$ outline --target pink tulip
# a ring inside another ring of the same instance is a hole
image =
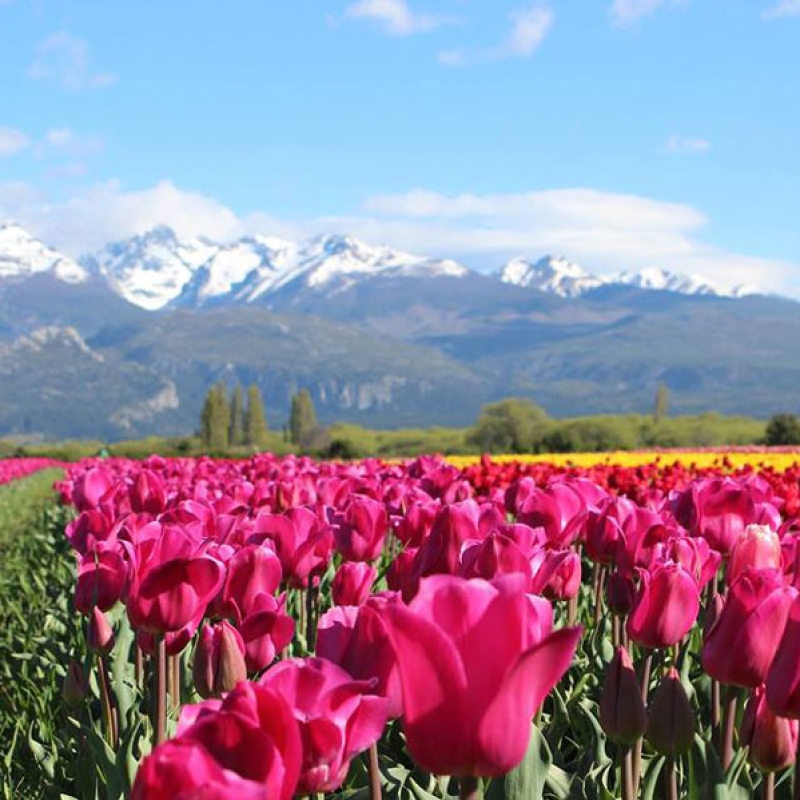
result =
[[[334,538],[336,548],[346,561],[367,562],[373,561],[380,557],[386,537],[388,525],[386,510],[383,503],[364,496],[353,495],[334,528]]]
[[[580,523],[587,506],[581,493],[567,482],[553,482],[544,489],[535,489],[530,492],[519,509],[518,521],[533,528],[544,527],[548,542],[555,546],[562,547],[567,546],[578,536]]]
[[[781,770],[793,764],[797,752],[799,724],[797,720],[776,716],[767,703],[763,687],[757,687],[753,691],[744,713],[740,728],[740,743],[748,748],[748,760],[763,772],[772,772]]]
[[[351,562],[344,562],[337,571],[331,583],[331,594],[334,605],[360,605],[369,597],[373,585],[377,577],[377,570],[371,565],[364,562]]]
[[[494,583],[448,576],[437,576],[422,580],[419,592],[408,608],[393,606],[386,610],[389,634],[396,654],[403,695],[403,725],[409,750],[416,763],[432,773],[462,776],[491,776],[504,774],[521,762],[528,746],[531,720],[546,696],[570,664],[581,633],[578,627],[551,633],[548,624],[544,631],[535,615],[537,606],[531,603],[524,591],[524,579],[515,574],[497,579]]]
[[[298,589],[307,586],[309,578],[322,572],[330,560],[333,544],[333,535],[329,526],[321,522],[315,513],[307,508],[297,507],[290,510],[286,515],[264,514],[258,516],[255,521],[254,533],[250,538],[251,543],[260,544],[267,539],[272,541],[282,566],[285,579]]]
[[[542,595],[554,600],[564,600],[576,597],[580,589],[581,581],[581,563],[580,556],[572,550],[542,550],[538,557],[534,558],[533,563],[534,573],[531,584],[531,592]]]
[[[90,613],[89,622],[87,630],[87,645],[90,651],[98,655],[108,655],[114,647],[115,639],[113,629],[108,619],[102,611],[95,606]]]
[[[282,574],[281,562],[275,552],[268,545],[248,545],[238,550],[227,563],[226,575],[221,595],[220,613],[235,620],[238,624],[251,612],[258,597],[263,594],[272,595],[280,585]]]
[[[202,698],[218,697],[233,690],[238,683],[246,679],[247,675],[245,664],[245,647],[240,633],[225,620],[216,624],[203,626],[194,655],[193,675],[195,688]]]
[[[797,590],[785,584],[780,570],[745,570],[729,589],[721,612],[705,637],[702,653],[702,667],[710,676],[723,683],[746,687],[757,687],[765,681],[780,642],[792,602],[798,595]]]
[[[782,549],[779,537],[769,526],[755,525],[749,525],[745,529],[743,534],[733,547],[726,573],[726,582],[731,586],[746,569],[780,569],[782,565]]]
[[[794,719],[800,719],[800,595],[794,598],[789,611],[777,651],[768,672],[766,682],[766,697],[772,711],[779,716]]]
[[[385,608],[401,603],[399,596],[389,593],[381,595],[373,595],[361,606],[344,606],[336,607],[323,614],[319,621],[316,650],[317,655],[342,667],[354,678],[361,680],[375,680],[374,693],[386,698],[388,703],[387,714],[389,718],[399,717],[402,712],[402,699],[395,655],[389,639],[385,618]]]
[[[699,610],[699,588],[693,576],[679,564],[668,562],[656,566],[652,573],[640,570],[641,581],[636,602],[627,622],[627,631],[630,638],[637,643],[652,648],[664,647],[676,644],[684,637],[695,623]]]
[[[249,615],[241,622],[240,631],[245,647],[245,659],[248,672],[253,673],[261,671],[271,664],[279,653],[292,642],[295,629],[294,620],[285,612],[285,594],[277,599],[271,595],[262,594],[257,597]]]
[[[75,606],[80,613],[88,614],[94,606],[103,611],[109,611],[120,598],[128,578],[128,566],[115,545],[105,546],[98,545],[94,551],[86,554],[79,563],[75,594]]]
[[[303,764],[297,790],[299,794],[310,794],[316,792],[333,792],[341,786],[347,776],[351,759],[379,740],[387,719],[385,699],[370,693],[371,683],[354,681],[349,674],[333,663],[319,658],[283,660],[263,675],[259,681],[260,685],[272,689],[288,701],[298,722],[303,740]]]
[[[276,690],[242,681],[222,702],[212,701],[184,709],[178,737],[159,746],[141,764],[133,787],[132,800],[250,800],[291,800],[295,795],[303,754],[300,732],[289,704]],[[186,724],[185,717],[191,718],[191,724]]]

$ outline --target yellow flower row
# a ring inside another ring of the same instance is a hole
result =
[[[724,469],[727,462],[733,469],[749,465],[758,468],[770,468],[780,472],[800,464],[800,452],[736,452],[714,451],[674,452],[638,451],[639,452],[618,451],[599,453],[573,453],[522,455],[501,455],[491,456],[494,462],[507,462],[518,461],[523,463],[546,462],[559,466],[591,467],[600,464],[607,464],[628,467],[634,467],[654,463],[665,465],[671,465],[677,462],[688,466],[693,464],[701,468],[715,468]],[[450,456],[447,460],[455,466],[461,468],[477,463],[481,456]]]

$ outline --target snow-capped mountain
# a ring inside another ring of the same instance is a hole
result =
[[[183,239],[165,225],[109,245],[77,262],[43,243],[15,223],[0,224],[0,278],[25,278],[38,273],[49,273],[68,285],[98,280],[126,301],[147,311],[176,307],[192,308],[258,302],[272,305],[272,296],[301,295],[322,299],[346,292],[359,284],[379,278],[463,278],[474,273],[457,261],[415,255],[387,246],[371,246],[350,236],[324,235],[297,243],[269,236],[252,235],[224,244],[201,237]],[[698,276],[675,273],[656,268],[607,276],[596,275],[565,258],[548,255],[538,260],[515,257],[493,275],[502,283],[574,299],[605,285],[620,285],[692,295],[740,297],[759,291],[747,285],[725,290]]]
[[[201,239],[179,240],[172,229],[163,226],[125,240],[109,244],[98,253],[81,259],[81,263],[92,272],[104,277],[115,292],[130,302],[147,310],[159,310],[180,296],[196,271],[218,250],[219,246]]]
[[[642,289],[672,292],[687,295],[726,297],[741,297],[759,292],[756,287],[742,285],[729,289],[718,286],[697,275],[673,272],[655,267],[646,268],[637,272],[626,271],[606,276],[595,275],[567,259],[548,255],[534,262],[523,258],[516,258],[506,263],[497,274],[502,282],[534,289],[568,298],[575,298],[601,286],[610,285],[624,285]]]
[[[502,282],[526,288],[531,288],[565,297],[576,297],[603,284],[604,280],[589,273],[580,266],[563,258],[548,255],[535,262],[524,258],[513,259],[505,264],[499,271],[498,275]]]
[[[455,261],[432,259],[416,256],[388,247],[372,247],[351,237],[331,235],[318,237],[298,244],[267,236],[247,236],[228,244],[215,243],[203,238],[181,241],[170,228],[156,228],[148,233],[109,245],[96,255],[82,260],[89,268],[105,276],[113,288],[127,300],[148,310],[155,310],[170,306],[201,306],[225,302],[252,302],[291,283],[299,283],[308,288],[320,291],[343,291],[358,280],[379,276],[462,276],[469,271]]]
[[[49,247],[29,233],[17,223],[9,222],[0,225],[0,278],[24,278],[39,273],[49,273],[61,281],[74,284],[84,282],[89,276],[86,270],[73,260]]]

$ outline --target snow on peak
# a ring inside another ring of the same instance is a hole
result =
[[[603,279],[589,273],[580,266],[563,258],[548,255],[535,262],[524,258],[512,259],[501,268],[499,275],[502,282],[522,287],[531,288],[565,297],[576,297],[603,284]]]
[[[160,226],[139,235],[121,241],[109,244],[98,253],[84,259],[84,263],[107,280],[112,289],[130,302],[148,310],[157,310],[166,306],[179,296],[196,271],[218,251],[220,246],[202,239],[179,240],[171,228]]]
[[[676,273],[655,267],[650,267],[637,272],[622,272],[609,281],[632,286],[639,288],[674,292],[682,294],[694,295],[727,296],[732,293],[718,287],[701,277],[696,275]]]
[[[74,284],[84,282],[89,276],[87,271],[72,259],[48,246],[33,236],[21,226],[13,222],[0,224],[0,278],[23,278],[39,273],[50,273],[63,282]]]

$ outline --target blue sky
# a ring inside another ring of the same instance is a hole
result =
[[[49,241],[76,254],[159,223],[171,224],[182,234],[230,238],[250,231],[296,238],[328,231],[352,233],[372,242],[460,258],[471,266],[489,270],[511,256],[557,251],[598,273],[654,266],[696,273],[723,283],[748,283],[800,293],[800,0],[554,0],[529,3],[498,0],[209,0],[121,3],[90,0],[0,0],[0,218],[15,218]]]

